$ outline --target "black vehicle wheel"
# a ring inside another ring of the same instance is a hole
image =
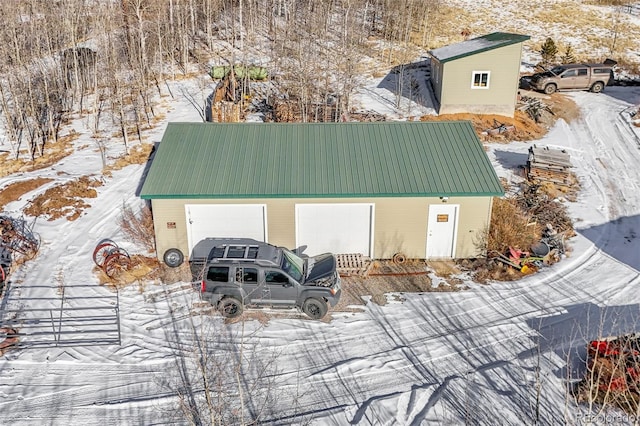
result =
[[[327,304],[323,301],[314,298],[310,298],[304,301],[302,308],[303,312],[311,318],[314,319],[319,319],[323,318],[326,314],[328,309]]]
[[[180,250],[175,248],[171,248],[166,251],[163,256],[163,259],[166,265],[173,268],[180,266],[184,260],[184,255]]]
[[[603,83],[599,82],[597,82],[593,84],[591,88],[591,92],[595,93],[599,93],[603,91],[604,87]]]
[[[233,297],[226,297],[219,302],[218,309],[223,317],[230,318],[234,318],[242,314],[243,310],[243,306],[239,300]]]
[[[544,88],[544,93],[549,95],[554,93],[557,89],[557,87],[556,85],[551,83],[552,84],[547,84]]]

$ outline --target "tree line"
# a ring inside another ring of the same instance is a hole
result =
[[[347,108],[350,96],[357,82],[368,39],[415,49],[415,41],[426,43],[429,36],[429,22],[436,16],[441,0],[59,0],[23,0],[0,10],[0,74],[0,108],[12,154],[15,158],[24,157],[32,160],[42,155],[48,143],[58,139],[61,126],[76,114],[86,117],[96,137],[107,128],[117,127],[126,147],[131,136],[140,133],[155,115],[153,97],[163,92],[166,82],[179,76],[207,70],[207,59],[215,57],[230,64],[252,61],[260,53],[261,65],[277,71],[273,79],[278,95],[299,104],[303,120],[312,120],[311,106],[338,102],[338,108]],[[220,51],[221,41],[232,48]]]

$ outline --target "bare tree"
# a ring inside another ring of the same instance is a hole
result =
[[[177,395],[176,413],[190,424],[197,425],[203,424],[220,425],[239,424],[237,425],[256,424],[276,414],[275,410],[277,403],[277,351],[266,351],[259,348],[252,338],[254,331],[250,332],[242,321],[234,326],[226,326],[215,318],[204,315],[195,318],[191,323],[190,333],[179,337],[175,336],[170,340],[179,342],[175,349],[179,367],[176,375],[160,378],[161,385]]]

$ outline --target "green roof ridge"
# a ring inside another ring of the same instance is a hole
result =
[[[140,193],[142,199],[169,198],[217,199],[264,198],[338,198],[438,196],[491,196],[503,194],[502,186],[470,123],[466,121],[442,122],[317,123],[169,123],[152,161]]]
[[[518,34],[501,32],[492,33],[435,49],[430,52],[431,56],[441,63],[452,61],[487,51],[523,42],[530,39],[530,36]]]

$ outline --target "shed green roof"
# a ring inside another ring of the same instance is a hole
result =
[[[237,198],[360,197],[473,196],[498,196],[503,194],[502,186],[469,121],[451,122],[311,123],[169,123],[154,156],[140,193],[142,199],[205,198]]]
[[[490,50],[523,42],[531,38],[530,36],[524,35],[500,32],[495,32],[490,34],[432,50],[430,54],[441,63],[447,62],[473,55]]]

